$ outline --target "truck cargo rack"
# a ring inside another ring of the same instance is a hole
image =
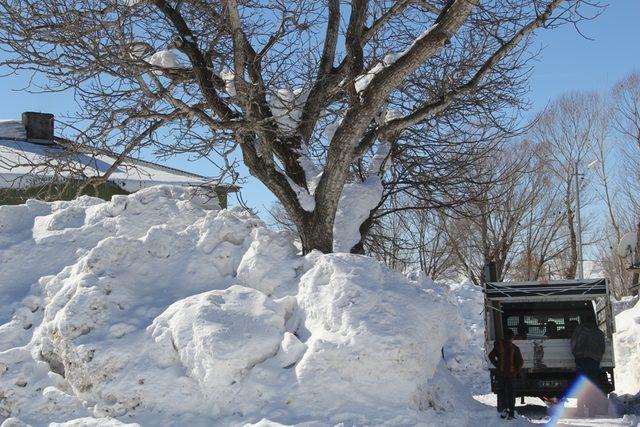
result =
[[[606,279],[564,280],[538,281],[508,282],[485,282],[483,290],[488,300],[495,301],[509,300],[511,302],[522,300],[530,301],[535,300],[546,300],[561,296],[564,300],[590,300],[600,296],[606,296],[608,293]]]

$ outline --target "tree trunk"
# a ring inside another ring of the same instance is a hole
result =
[[[324,253],[333,253],[333,223],[326,221],[320,221],[315,218],[316,215],[310,216],[308,218],[304,218],[300,223],[296,223],[301,240],[303,254],[307,254],[314,250],[318,250]]]
[[[373,225],[373,214],[376,210],[372,210],[370,214],[366,220],[360,225],[359,230],[360,236],[360,240],[350,251],[351,253],[360,254],[365,254],[364,248],[364,244],[367,237]],[[394,253],[396,250],[394,246]]]

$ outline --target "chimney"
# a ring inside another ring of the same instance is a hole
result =
[[[54,139],[54,114],[33,112],[24,112],[22,115],[22,121],[26,130],[26,136],[27,140],[32,140],[36,142],[40,142],[53,143]]]

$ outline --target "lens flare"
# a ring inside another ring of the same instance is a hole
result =
[[[559,403],[553,407],[551,416],[547,425],[554,426],[558,425],[559,421],[564,418],[569,418],[589,416],[593,416],[596,412],[602,408],[602,403],[607,401],[606,395],[592,382],[584,375],[580,374],[574,381],[568,389]],[[566,407],[566,401],[570,398],[577,399],[577,407]]]

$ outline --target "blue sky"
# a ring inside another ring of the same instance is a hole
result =
[[[585,39],[571,25],[550,31],[539,31],[535,46],[544,48],[537,60],[530,81],[530,95],[533,111],[542,109],[553,98],[565,92],[575,90],[607,90],[617,81],[635,69],[640,69],[640,0],[613,0],[600,17],[595,20],[581,23],[580,31],[592,40]],[[14,91],[26,86],[29,76],[25,75],[0,77],[0,118],[19,118],[22,111],[43,111],[60,115],[74,110],[75,106],[70,94],[30,94]],[[262,215],[275,199],[267,189],[253,178],[243,188],[243,196],[248,205],[259,210]],[[211,175],[209,162],[189,162],[183,159],[171,159],[166,164],[205,175]]]

